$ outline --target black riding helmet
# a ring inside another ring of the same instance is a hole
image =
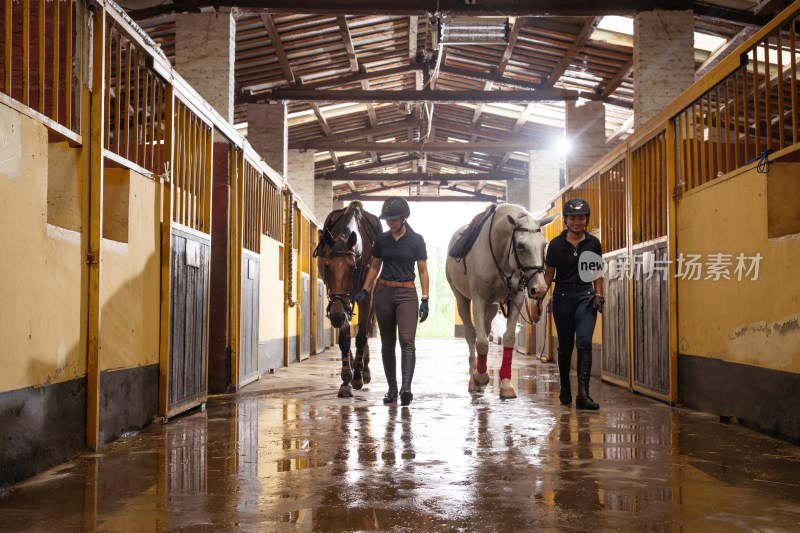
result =
[[[576,197],[568,200],[563,206],[562,211],[562,217],[566,218],[567,216],[574,215],[585,215],[588,217],[590,214],[590,208],[588,203],[584,199]]]
[[[403,197],[389,197],[384,203],[381,210],[380,218],[386,220],[393,220],[399,218],[408,218],[410,215],[410,210],[408,202]]]

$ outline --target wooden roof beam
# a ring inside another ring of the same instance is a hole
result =
[[[527,151],[541,148],[545,143],[534,141],[489,142],[460,143],[432,142],[425,143],[411,142],[365,142],[361,141],[351,142],[327,142],[323,140],[314,145],[317,151],[368,152],[372,151],[385,153],[406,152],[461,152],[468,151],[472,152],[497,153],[520,151]]]
[[[173,3],[129,11],[131,17],[139,20],[173,12],[199,11],[204,8],[223,6],[237,7],[245,12],[266,13],[302,13],[312,15],[382,15],[427,17],[441,15],[458,9],[458,14],[474,16],[503,14],[507,16],[548,17],[578,17],[616,15],[631,15],[638,12],[656,9],[675,10],[692,9],[696,12],[703,10],[715,13],[720,17],[744,16],[744,12],[687,0],[611,0],[603,2],[587,2],[583,0],[562,0],[558,2],[521,2],[513,0],[497,0],[466,5],[462,0],[407,0],[403,2],[377,2],[373,0],[354,0],[342,1],[320,0],[173,0]]]
[[[472,174],[459,174],[443,173],[421,172],[407,172],[394,174],[378,173],[356,173],[348,171],[336,171],[326,173],[321,177],[326,180],[345,181],[359,181],[378,182],[403,180],[414,181],[446,181],[450,182],[477,181],[505,181],[518,179],[520,177],[510,172],[499,172],[495,171]]]
[[[527,103],[549,101],[573,101],[578,99],[579,95],[576,91],[560,89],[522,90],[516,91],[483,91],[469,90],[459,91],[437,90],[366,90],[318,90],[298,88],[272,89],[269,99],[275,101],[336,102],[381,102],[385,103],[404,102],[439,103],[472,103]]]
[[[579,33],[575,37],[570,47],[563,55],[561,60],[548,77],[543,84],[546,87],[552,87],[563,74],[588,41],[595,29],[602,19],[602,17],[595,17],[586,21]]]
[[[289,85],[296,85],[296,80],[289,63],[278,32],[271,14],[266,13],[259,16],[266,29],[276,55],[284,75]]]

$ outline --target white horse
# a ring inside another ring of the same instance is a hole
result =
[[[470,383],[468,388],[471,392],[483,390],[489,379],[486,361],[488,350],[488,336],[492,319],[496,314],[500,304],[506,304],[508,312],[506,328],[503,338],[503,363],[500,370],[500,398],[516,398],[516,393],[510,381],[511,360],[515,341],[516,325],[527,296],[533,297],[537,290],[544,290],[544,253],[547,242],[541,232],[541,227],[553,221],[559,214],[536,220],[521,205],[501,204],[484,224],[470,251],[460,260],[448,255],[446,263],[446,277],[456,298],[457,308],[465,329],[465,335],[469,348]],[[456,231],[450,243],[449,250],[467,227],[465,226]]]

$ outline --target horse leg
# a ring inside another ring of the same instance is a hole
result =
[[[350,324],[346,322],[340,329],[339,340],[339,345],[342,356],[342,364],[341,377],[343,382],[338,393],[338,397],[353,397],[351,384],[350,383],[353,378],[353,373],[351,369],[352,363],[352,354],[350,348],[351,339],[350,328]]]
[[[487,359],[488,357],[488,337],[487,333],[490,327],[490,320],[487,324],[486,317],[486,303],[478,299],[472,299],[472,318],[474,326],[475,342],[475,346],[477,353],[476,369],[472,377],[472,381],[476,390],[482,390],[488,384],[489,380]]]
[[[516,296],[509,306],[509,312],[505,331],[503,335],[503,358],[499,374],[500,380],[500,399],[509,399],[516,398],[516,393],[514,388],[511,383],[511,366],[514,347],[516,339],[516,326],[519,316],[519,307],[525,304],[525,294],[521,294]]]
[[[358,331],[356,335],[356,352],[353,364],[353,380],[352,384],[354,389],[359,390],[363,387],[364,382],[363,377],[363,350],[366,343],[366,336],[364,326],[360,317],[359,318]]]
[[[460,293],[454,290],[458,314],[462,321],[464,328],[464,333],[465,339],[468,345],[469,360],[469,374],[470,378],[468,388],[469,392],[475,392],[475,384],[473,378],[476,368],[475,345],[475,331],[470,314],[470,300]]]

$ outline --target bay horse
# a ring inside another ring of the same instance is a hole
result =
[[[337,397],[353,397],[352,389],[358,390],[371,381],[369,366],[370,357],[367,341],[373,330],[375,318],[372,291],[367,299],[358,304],[358,331],[356,337],[356,353],[354,359],[351,350],[351,323],[355,302],[355,296],[362,287],[371,263],[374,239],[383,231],[378,217],[365,211],[361,202],[352,202],[345,208],[332,211],[327,217],[320,235],[319,243],[312,256],[317,257],[319,271],[326,287],[329,302],[326,312],[332,327],[339,330],[339,344],[342,360],[341,378],[342,382]]]
[[[464,325],[465,335],[469,350],[470,392],[481,392],[489,381],[486,359],[488,354],[488,337],[492,320],[501,304],[507,308],[508,315],[503,340],[503,363],[500,370],[500,399],[516,398],[516,393],[510,381],[513,349],[515,343],[516,325],[522,309],[526,306],[526,297],[533,297],[539,288],[544,289],[544,255],[547,242],[541,232],[541,227],[553,221],[559,214],[536,220],[522,205],[502,204],[495,208],[475,231],[480,232],[472,245],[463,257],[458,258],[448,255],[446,262],[446,277],[455,296],[459,315]],[[449,250],[469,227],[465,226],[457,230],[450,242]]]

